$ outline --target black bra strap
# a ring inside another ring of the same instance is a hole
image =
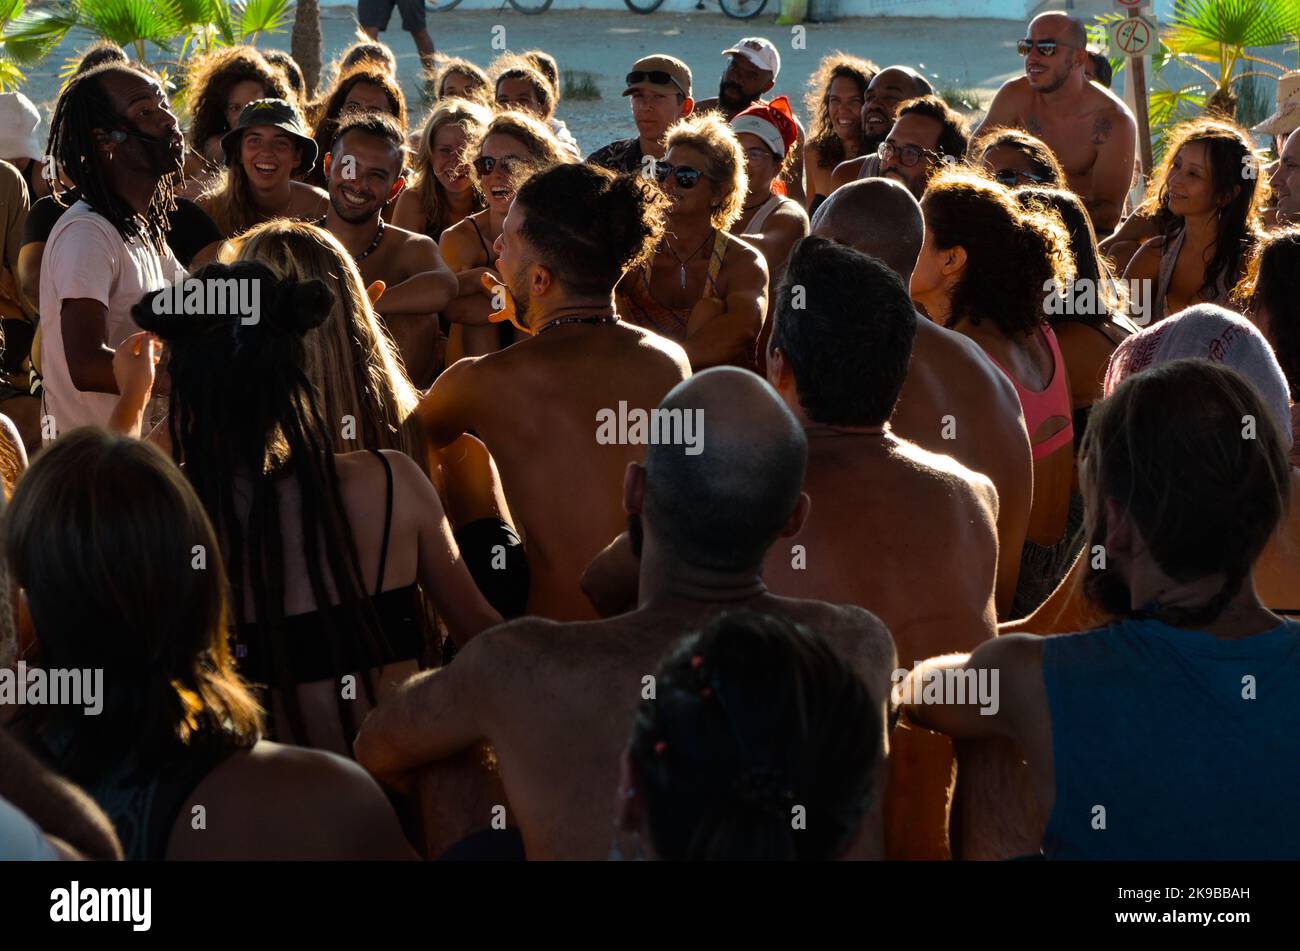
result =
[[[387,483],[384,527],[381,546],[377,585],[374,594],[377,598],[383,591],[383,586],[387,554],[390,536],[393,505],[393,477],[391,466],[381,451],[377,450],[370,450],[381,462],[385,469]]]

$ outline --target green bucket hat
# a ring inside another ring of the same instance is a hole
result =
[[[260,99],[248,103],[241,112],[234,128],[222,136],[221,143],[224,158],[227,168],[237,157],[239,144],[246,129],[256,126],[271,126],[291,136],[302,149],[302,159],[293,174],[301,174],[313,168],[319,152],[316,142],[306,131],[299,113],[289,102],[279,99]]]

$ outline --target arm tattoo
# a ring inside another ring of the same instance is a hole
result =
[[[1112,125],[1110,120],[1105,117],[1100,117],[1094,123],[1092,133],[1093,135],[1092,144],[1099,146],[1103,145],[1106,141],[1111,131]]]

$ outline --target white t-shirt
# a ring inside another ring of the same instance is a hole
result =
[[[139,238],[126,243],[113,225],[80,200],[60,217],[50,234],[43,256],[40,281],[41,367],[44,379],[43,413],[51,417],[56,434],[63,434],[80,425],[107,425],[118,397],[114,394],[76,390],[71,380],[62,338],[61,311],[64,299],[93,299],[106,306],[105,342],[114,349],[127,337],[141,330],[130,317],[130,309],[147,293],[183,277],[185,273],[169,248],[160,255]]]
[[[41,861],[58,860],[59,856],[48,839],[37,825],[4,798],[0,798],[0,861]]]

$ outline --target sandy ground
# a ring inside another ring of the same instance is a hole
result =
[[[1011,21],[880,18],[842,20],[832,24],[806,24],[806,49],[792,49],[791,29],[774,26],[770,15],[742,24],[715,11],[689,15],[660,12],[646,17],[630,13],[552,10],[541,16],[527,17],[509,10],[429,12],[429,27],[439,50],[486,65],[498,51],[492,48],[493,26],[504,26],[506,46],[517,51],[540,46],[556,55],[563,68],[593,72],[602,98],[590,101],[562,101],[558,112],[587,151],[631,132],[627,102],[620,96],[623,76],[634,59],[652,52],[670,52],[691,65],[699,97],[714,95],[724,62],[719,52],[744,35],[759,34],[771,39],[781,51],[782,67],[777,90],[802,104],[806,83],[824,53],[838,48],[869,58],[882,65],[897,62],[912,64],[939,78],[977,89],[986,103],[1001,82],[1018,71],[1021,64],[1013,46],[1024,27]],[[62,61],[88,40],[75,35],[30,74],[25,92],[44,107],[55,97]],[[398,55],[399,71],[413,113],[418,112],[419,60],[409,36],[401,31],[396,11],[385,38]],[[338,6],[326,8],[322,17],[327,57],[334,55],[351,41],[354,8]],[[259,46],[288,49],[288,32],[261,38]]]

